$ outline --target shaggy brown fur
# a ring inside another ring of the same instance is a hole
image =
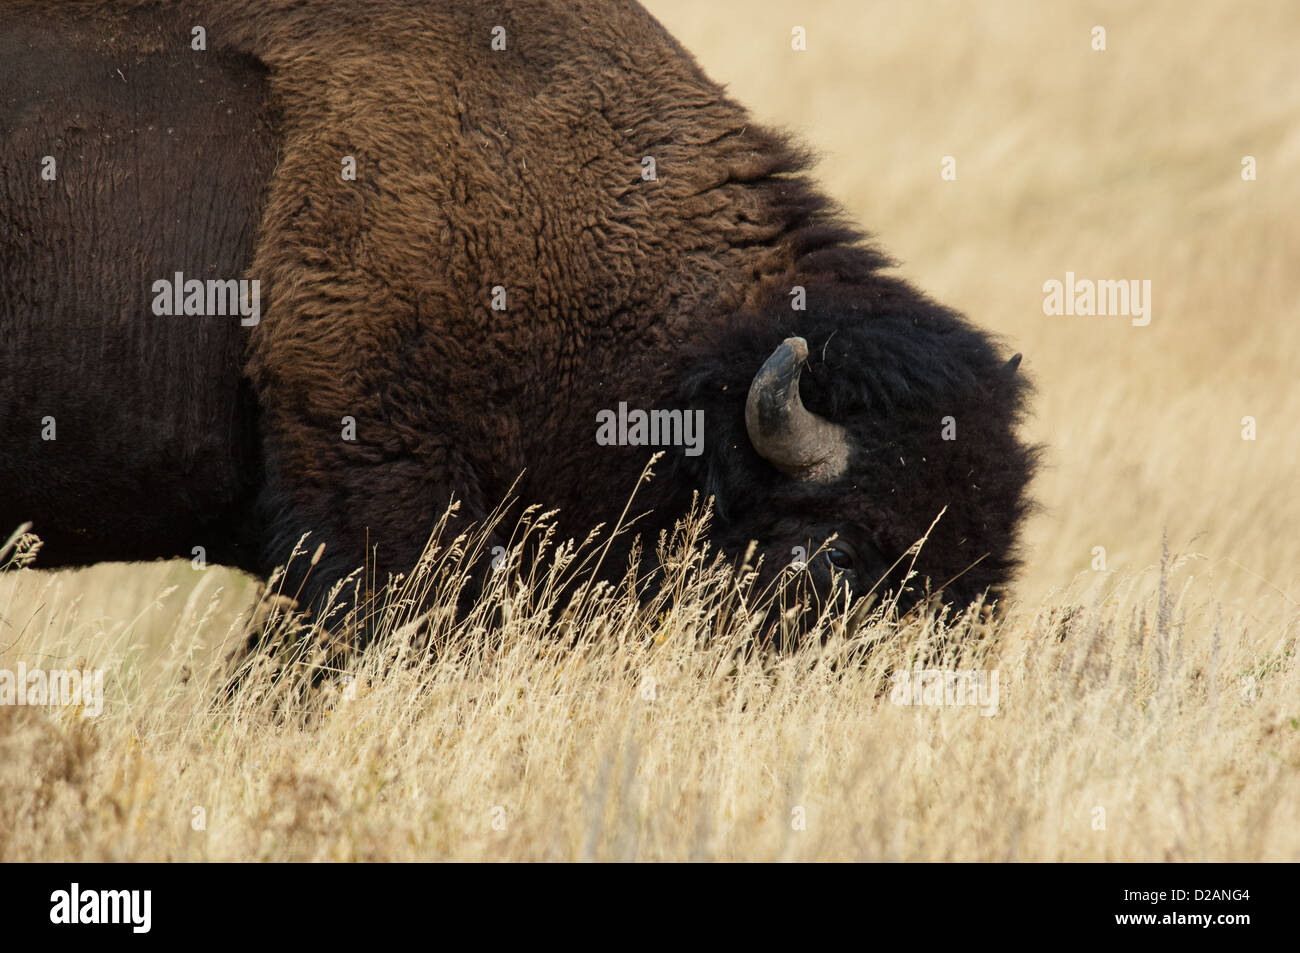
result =
[[[672,524],[697,488],[716,494],[722,512],[718,540],[734,552],[757,538],[775,567],[789,562],[791,547],[838,532],[862,552],[861,580],[891,563],[948,507],[922,567],[938,584],[964,572],[962,597],[1006,580],[1033,456],[1013,436],[1024,388],[983,333],[879,270],[884,265],[801,175],[806,156],[751,120],[636,3],[592,0],[494,2],[240,0],[201,3],[0,0],[4,89],[16,89],[0,118],[22,148],[0,171],[4,214],[31,235],[58,225],[88,242],[85,256],[23,238],[4,244],[3,319],[38,341],[1,367],[6,395],[19,395],[4,438],[38,431],[34,419],[57,393],[70,422],[96,420],[107,442],[144,441],[125,453],[128,474],[180,530],[158,541],[158,556],[202,543],[263,574],[309,529],[328,544],[312,593],[363,563],[366,539],[378,550],[380,572],[409,567],[452,494],[472,521],[498,502],[522,470],[521,500],[561,506],[573,533],[617,517],[650,450],[595,446],[596,412],[617,406],[704,409],[706,454],[697,460],[674,454],[648,496],[650,531]],[[803,390],[809,408],[850,425],[860,448],[849,476],[837,487],[806,487],[778,474],[750,449],[742,424],[746,388],[763,360],[789,333],[806,336],[812,355]],[[58,511],[111,468],[102,450],[83,468],[25,436],[28,453],[0,461],[0,479],[19,480],[18,502],[0,510],[4,520],[35,519],[65,561],[147,555],[112,538],[126,520],[94,516],[103,507],[138,516],[141,501],[113,504],[110,479],[70,523]],[[144,280],[205,267],[261,279],[264,319],[255,329],[158,319],[136,328]],[[30,181],[57,125],[94,104],[87,140],[109,126],[132,135],[95,142],[92,168],[63,167],[57,211]],[[218,426],[203,398],[176,388],[222,389],[210,411],[239,416],[237,375],[222,372],[235,334],[248,336],[242,365],[261,413],[257,429]],[[208,453],[217,486],[192,468],[172,473],[156,428],[172,428],[190,455]],[[98,182],[128,174],[134,154],[161,182],[151,201],[139,179],[129,199],[102,196]],[[174,341],[124,367],[94,322],[119,329],[127,342]],[[31,71],[73,61],[66,87],[41,100]],[[175,154],[135,130],[148,123],[177,129]],[[258,494],[253,521],[230,521],[247,491]],[[939,442],[940,417],[958,416],[960,440]],[[790,311],[791,286],[808,287],[809,311]],[[22,382],[36,359],[58,365],[58,373]],[[189,51],[191,26],[205,26],[209,52]],[[659,181],[642,181],[642,157],[654,156]],[[356,157],[357,181],[340,178],[342,157]],[[489,308],[495,285],[506,288],[508,310]],[[342,418],[356,418],[356,441],[341,440]],[[505,27],[507,50],[492,50],[495,26]],[[95,524],[75,546],[78,520]],[[161,233],[165,247],[138,251]]]

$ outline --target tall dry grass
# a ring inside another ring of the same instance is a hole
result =
[[[0,706],[0,859],[1300,859],[1300,694],[1294,652],[1300,590],[1300,394],[1293,365],[1300,346],[1300,270],[1291,265],[1300,223],[1300,86],[1294,67],[1300,9],[1284,4],[792,3],[654,0],[649,7],[760,120],[796,129],[821,152],[824,185],[901,260],[901,272],[1021,349],[1040,390],[1030,436],[1050,446],[1015,602],[1000,622],[974,615],[954,627],[878,614],[859,634],[774,659],[744,655],[748,618],[731,581],[682,551],[675,602],[641,607],[626,589],[590,592],[559,638],[548,622],[544,573],[522,592],[504,585],[458,630],[445,614],[412,626],[400,601],[379,617],[385,636],[349,681],[306,692],[294,679],[245,678],[230,697],[216,689],[256,593],[244,576],[179,563],[0,576],[0,668],[86,664],[107,672],[104,714]],[[1041,285],[1069,270],[1086,277],[1152,279],[1154,316],[1146,329],[1120,318],[1044,316]],[[920,659],[930,666],[998,671],[998,710],[893,705],[889,675]],[[454,586],[452,548],[433,552],[427,579]],[[790,51],[791,26],[808,28],[809,50]],[[1090,28],[1107,27],[1107,52],[1090,50]],[[1258,181],[1241,180],[1241,156],[1257,158]],[[940,179],[940,159],[957,158],[957,181]],[[1257,440],[1241,439],[1241,417],[1256,418]]]
[[[976,608],[956,619],[900,618],[885,605],[848,637],[833,612],[801,650],[780,655],[749,650],[760,609],[733,572],[710,562],[696,525],[663,549],[670,570],[663,596],[644,604],[634,584],[595,587],[567,601],[564,583],[599,551],[600,541],[551,547],[538,563],[503,570],[467,618],[451,612],[476,540],[457,539],[432,548],[403,591],[375,610],[381,638],[352,666],[315,686],[313,638],[290,631],[298,657],[275,652],[249,659],[233,691],[219,653],[196,656],[194,644],[241,634],[221,619],[222,593],[190,601],[165,649],[137,644],[131,623],[106,632],[102,621],[55,609],[68,623],[29,643],[24,658],[54,659],[75,645],[112,672],[105,712],[93,719],[74,708],[0,707],[0,860],[752,859],[1293,859],[1300,837],[1300,803],[1293,795],[1300,754],[1294,638],[1276,630],[1256,633],[1201,606],[1176,557],[1147,579],[1093,581],[1065,608],[1046,606],[1003,624]],[[997,672],[997,692],[962,708],[898,704],[895,675],[920,669]],[[38,605],[46,579],[25,571],[15,587],[19,606]],[[295,623],[272,614],[265,625],[272,635]]]

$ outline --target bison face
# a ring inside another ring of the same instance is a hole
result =
[[[754,544],[764,563],[759,578],[766,584],[784,583],[793,600],[814,611],[834,594],[896,596],[902,610],[936,594],[946,603],[963,605],[1004,586],[1015,567],[1016,531],[1029,506],[1025,491],[1036,453],[1016,436],[1027,386],[1015,371],[1020,359],[1002,360],[986,336],[939,308],[931,322],[879,320],[789,337],[761,360],[749,384],[742,422],[734,417],[721,447],[716,441],[704,480],[718,512],[714,536],[724,552],[739,554]]]

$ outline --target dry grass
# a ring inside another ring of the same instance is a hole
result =
[[[562,584],[599,552],[599,543],[552,548],[532,576],[504,571],[468,619],[414,617],[415,605],[452,606],[473,540],[432,549],[402,594],[376,612],[383,637],[349,674],[312,690],[307,658],[277,682],[268,675],[285,657],[252,658],[235,693],[223,693],[220,653],[196,658],[194,644],[221,636],[222,593],[190,600],[166,649],[136,644],[133,624],[108,631],[98,619],[29,639],[27,658],[51,659],[68,650],[102,653],[111,676],[105,713],[92,720],[74,709],[0,707],[0,859],[337,860],[408,859],[1279,859],[1295,857],[1300,805],[1293,795],[1300,754],[1294,638],[1221,619],[1198,602],[1177,561],[1126,585],[1096,579],[1066,612],[1046,607],[1001,627],[976,610],[945,626],[925,618],[898,621],[885,607],[848,640],[826,618],[827,641],[781,657],[746,653],[755,605],[731,573],[711,566],[694,529],[667,549],[673,569],[666,596],[642,607],[633,583],[581,593],[554,627]],[[922,662],[929,668],[998,672],[996,708],[895,705],[892,675]],[[26,571],[15,588],[17,605],[38,605],[46,578]]]
[[[1147,4],[655,2],[650,8],[762,120],[797,129],[825,155],[818,173],[854,216],[877,232],[917,284],[1007,336],[1040,386],[1032,436],[1051,446],[1017,601],[1000,624],[974,617],[951,629],[879,616],[853,640],[766,661],[743,657],[747,620],[733,583],[683,552],[676,603],[640,609],[626,590],[590,593],[559,638],[546,621],[547,577],[520,591],[503,580],[482,613],[454,631],[444,616],[411,627],[399,602],[355,682],[309,693],[254,677],[214,705],[222,648],[235,640],[254,590],[244,577],[181,563],[46,574],[25,570],[0,577],[0,668],[86,664],[106,670],[105,713],[0,706],[0,859],[1300,859],[1300,687],[1294,650],[1300,592],[1300,397],[1292,364],[1300,348],[1300,272],[1286,260],[1300,230],[1300,85],[1293,74],[1300,10],[1283,4]],[[1043,316],[1041,284],[1070,270],[1089,277],[1152,279],[1155,311],[1149,328],[1122,319]],[[935,666],[998,670],[998,712],[891,705],[888,673],[923,657]],[[426,583],[455,584],[455,548],[432,553]],[[788,50],[792,25],[808,27],[809,51]],[[1107,26],[1108,52],[1090,51],[1088,30]],[[1241,181],[1240,159],[1256,156],[1260,180]],[[957,182],[939,178],[943,155],[958,158]],[[509,604],[509,622],[490,627],[487,611]],[[1258,440],[1240,439],[1244,415],[1257,419]],[[1091,570],[1095,546],[1106,547],[1108,572]],[[432,658],[420,649],[431,632],[444,649]]]

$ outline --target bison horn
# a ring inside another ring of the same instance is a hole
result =
[[[839,479],[848,470],[849,440],[844,428],[808,411],[801,402],[799,391],[800,369],[808,355],[807,342],[799,336],[786,339],[766,361],[753,379],[746,404],[746,425],[749,438],[758,454],[786,474],[803,481],[825,483]]]

